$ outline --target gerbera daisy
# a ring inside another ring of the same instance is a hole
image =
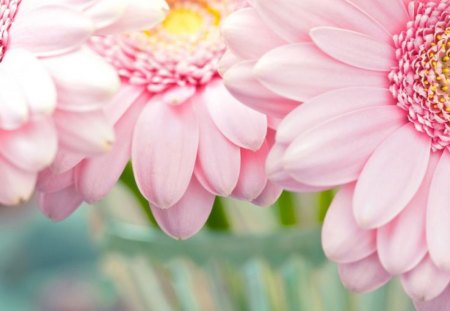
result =
[[[57,153],[58,143],[60,147],[81,154],[95,154],[106,151],[113,142],[114,136],[107,119],[101,113],[102,105],[111,98],[120,85],[115,70],[100,57],[87,47],[86,43],[91,36],[97,34],[106,34],[143,27],[149,27],[162,19],[167,8],[163,1],[155,1],[150,4],[146,1],[54,0],[0,0],[0,185],[0,203],[7,205],[17,204],[28,199],[34,190],[38,172],[52,163]]]
[[[41,176],[41,207],[48,216],[56,220],[66,218],[83,200],[92,203],[104,197],[117,181],[127,163],[131,157],[137,183],[143,195],[147,198],[156,219],[164,231],[175,238],[188,238],[201,228],[209,215],[216,195],[233,197],[267,205],[274,201],[280,193],[280,188],[267,181],[264,165],[270,142],[266,137],[269,129],[266,116],[243,105],[228,93],[217,73],[217,64],[226,49],[219,30],[222,19],[241,5],[238,1],[193,0],[185,1],[174,0],[169,2],[171,10],[162,24],[153,30],[129,33],[121,35],[93,38],[92,43],[93,48],[114,66],[122,79],[121,91],[108,107],[109,120],[115,124],[118,139],[111,153],[100,157],[85,159],[69,170],[71,161],[65,161],[59,176],[46,171]]]
[[[224,78],[231,92],[247,104],[271,115],[282,116],[291,110],[291,101],[303,103],[287,115],[277,129],[276,144],[270,154],[267,166],[271,179],[288,188],[302,190],[317,190],[344,185],[331,206],[323,228],[323,245],[329,258],[339,263],[342,280],[352,289],[363,291],[375,289],[395,275],[401,276],[404,287],[421,310],[446,310],[450,308],[450,191],[450,27],[450,1],[366,0],[285,0],[281,1],[253,0],[251,6],[232,15],[223,27],[231,53],[223,63]]]

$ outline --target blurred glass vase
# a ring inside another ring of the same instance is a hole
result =
[[[165,310],[209,311],[213,310],[228,311],[242,310],[257,311],[285,310],[332,311],[409,311],[414,309],[398,284],[394,281],[374,293],[363,295],[351,294],[341,286],[336,267],[327,261],[321,249],[319,226],[310,224],[299,227],[282,227],[273,222],[274,210],[249,206],[237,208],[227,206],[231,223],[239,223],[226,232],[205,229],[196,236],[186,241],[173,240],[158,229],[149,225],[146,217],[138,202],[128,190],[119,186],[101,205],[95,208],[92,218],[95,232],[103,250],[103,266],[134,310]],[[314,210],[309,206],[302,213]],[[234,202],[223,202],[230,205],[241,203]]]

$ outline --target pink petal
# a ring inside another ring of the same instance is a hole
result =
[[[131,153],[131,144],[134,127],[143,107],[142,105],[133,105],[127,112],[118,122],[115,127],[116,136],[116,140],[109,152],[103,155],[84,160],[79,166],[76,171],[75,177],[76,189],[83,197],[84,201],[91,203],[97,202],[104,198],[112,189],[119,179],[125,167],[130,159]]]
[[[204,102],[197,102],[196,105],[200,128],[200,137],[197,162],[195,170],[196,176],[202,185],[210,192],[216,195],[229,196],[237,184],[239,176],[241,164],[241,157],[240,148],[235,145],[223,136],[211,119]]]
[[[286,117],[277,129],[276,141],[282,143],[290,143],[299,135],[324,122],[336,117],[362,108],[395,104],[392,94],[388,89],[365,87],[356,87],[350,88],[340,89],[324,93],[307,101],[290,113]]]
[[[336,195],[328,211],[323,225],[322,234],[322,246],[327,257],[336,262],[343,263],[349,263],[361,260],[370,255],[376,251],[376,230],[365,230],[360,228],[357,224],[354,218],[352,206],[352,202],[355,184],[350,184],[343,187]]]
[[[404,3],[400,0],[379,0],[375,1],[371,0],[348,0],[346,1],[354,5],[369,16],[378,22],[383,27],[392,34],[398,34],[402,30],[403,30],[406,24],[410,19],[406,8]]]
[[[88,111],[102,107],[107,102],[115,95],[119,88],[120,82],[115,69],[104,61],[105,60],[88,48],[83,48],[73,53],[65,54],[64,56],[49,58],[45,59],[44,64],[48,69],[56,84],[58,92],[58,107],[66,110],[77,111]]]
[[[125,11],[127,6],[127,2],[122,0],[95,0],[94,3],[84,10],[84,13],[87,14],[94,24],[95,29],[99,30],[112,24],[121,17],[121,16]]]
[[[389,135],[404,124],[405,113],[395,106],[376,106],[364,108],[338,116],[303,133],[296,138],[287,149],[283,158],[284,168],[297,180],[303,183],[322,187],[327,186],[332,187],[356,180],[369,157],[381,142]]]
[[[386,225],[378,229],[377,240],[377,247],[380,260],[384,268],[392,274],[396,275],[401,274],[414,268],[423,258],[427,252],[425,225],[425,219],[428,196],[431,180],[435,170],[439,157],[437,156],[431,156],[427,173],[419,189],[406,208],[395,218]]]
[[[221,58],[218,65],[217,64],[217,69],[220,75],[223,76],[228,69],[242,60],[231,52],[228,48]]]
[[[361,292],[370,292],[380,287],[389,281],[392,276],[384,270],[379,261],[376,253],[375,253],[359,261],[351,263],[339,265],[339,274],[344,285],[346,287],[352,291]]]
[[[259,82],[256,79],[253,72],[255,61],[244,61],[233,66],[227,70],[224,76],[224,82],[231,94],[247,106],[270,116],[277,118],[282,118],[293,109],[299,105],[299,102],[284,98],[270,91]]]
[[[77,153],[88,155],[95,155],[109,151],[113,144],[115,139],[112,125],[109,122],[102,111],[78,112],[72,112],[60,110],[57,110],[54,115],[55,122],[57,127],[61,145],[68,150]]]
[[[190,183],[188,188],[182,199],[173,206],[167,209],[161,209],[156,206],[152,206],[152,212],[161,228],[165,232],[170,236],[176,239],[188,239],[199,231],[205,223],[211,211],[215,196],[204,189],[194,177]]]
[[[414,304],[417,310],[418,311],[434,311],[449,310],[450,308],[450,286],[448,286],[445,290],[445,291],[441,293],[438,297],[430,301],[415,301]]]
[[[37,173],[32,173],[21,170],[12,165],[4,159],[0,157],[0,186],[0,204],[9,205],[18,205],[25,202],[29,200],[34,190],[35,185],[37,177]]]
[[[325,54],[311,43],[299,43],[282,46],[267,53],[260,59],[255,67],[255,72],[259,80],[264,86],[278,94],[294,100],[305,101],[324,92],[341,88],[350,87],[387,87],[389,83],[386,73],[383,72],[371,71],[350,66],[335,60]]]
[[[0,153],[9,161],[21,169],[32,172],[38,172],[52,163],[56,155],[58,143],[57,133],[52,121],[47,118],[38,119],[36,118],[19,129],[14,131],[0,131]]]
[[[76,166],[76,165],[82,161],[85,156],[80,154],[74,153],[70,151],[69,151],[63,147],[60,147],[56,155],[56,157],[53,163],[51,164],[50,169],[51,170],[53,174],[61,174],[66,172],[70,170]]]
[[[450,189],[450,155],[448,151],[444,151],[434,174],[429,193],[428,203],[423,208],[426,206],[426,231],[427,243],[431,259],[439,268],[450,271],[450,210],[449,206],[450,198],[450,192],[447,190]]]
[[[390,136],[377,148],[366,164],[358,180],[354,198],[354,212],[358,224],[365,228],[372,228],[379,227],[389,222],[404,209],[416,193],[420,186],[427,170],[431,149],[431,143],[428,137],[416,131],[412,124],[408,123]]]
[[[336,26],[362,32],[381,38],[387,38],[387,34],[372,20],[367,16],[343,1],[327,0],[315,1],[317,0],[285,0],[282,2],[270,0],[256,0],[252,2],[264,21],[270,26],[272,30],[287,40],[294,42],[309,39],[308,35],[308,31],[315,26]]]
[[[428,301],[433,299],[440,295],[447,287],[450,281],[450,272],[446,272],[436,267],[430,258],[427,255],[414,269],[403,275],[401,279],[404,288],[407,293],[412,299],[420,301]]]
[[[31,52],[21,49],[9,49],[2,62],[2,67],[15,79],[22,90],[26,98],[28,106],[32,113],[41,114],[39,113],[46,114],[52,113],[56,105],[56,88],[48,72],[38,59]]]
[[[15,80],[11,79],[8,72],[0,67],[0,129],[11,130],[17,129],[27,121],[29,117],[26,99],[22,91],[19,87]]]
[[[312,29],[310,33],[313,41],[321,50],[337,60],[347,64],[353,66],[363,69],[388,72],[396,65],[395,49],[392,45],[375,39],[371,37],[361,33],[348,30],[330,27],[318,27]]]
[[[81,45],[85,43],[94,30],[92,22],[81,13],[63,6],[55,5],[42,6],[22,14],[18,13],[10,32],[10,46],[16,48],[23,48],[34,53],[36,55],[43,57],[58,55],[66,53],[78,49]]]
[[[150,1],[142,0],[127,0],[127,5],[125,10],[121,16],[111,24],[97,31],[98,34],[108,34],[134,31],[139,30],[143,30],[152,28],[159,23],[164,20],[165,16],[169,10],[168,4],[163,0],[154,0]]]
[[[269,151],[269,146],[265,142],[262,147],[256,152],[248,150],[242,149],[241,154],[242,160],[241,165],[241,169],[238,182],[233,192],[233,197],[243,200],[251,201],[256,199],[265,189],[267,182],[267,177],[265,171],[265,163],[267,155]]]
[[[68,217],[80,206],[83,201],[81,196],[72,185],[60,191],[51,193],[41,193],[39,199],[39,207],[46,216],[54,221],[62,221]]]
[[[66,172],[58,175],[53,173],[50,169],[45,169],[39,173],[36,188],[39,191],[49,193],[53,192],[57,192],[72,185],[73,183],[73,170],[69,170]]]
[[[229,16],[223,23],[221,28],[228,47],[234,54],[243,59],[257,59],[265,53],[270,50],[286,43],[286,41],[282,39],[268,28],[261,19],[255,9],[251,8],[244,8]]]
[[[153,204],[161,208],[169,208],[179,201],[187,189],[193,173],[199,142],[199,128],[198,121],[193,111],[191,103],[175,106],[168,105],[155,98],[146,106],[137,122],[133,138],[132,159],[136,181],[143,195]]]
[[[132,105],[145,105],[149,102],[152,95],[147,92],[146,89],[141,86],[132,85],[123,83],[118,93],[114,96],[112,100],[108,102],[104,108],[105,113],[107,118],[112,124],[116,124],[116,123],[127,111]]]
[[[279,186],[269,181],[268,181],[263,191],[262,192],[256,199],[252,200],[252,203],[264,207],[273,205],[278,199],[282,193],[283,189]]]
[[[258,150],[263,143],[267,132],[267,120],[266,116],[245,106],[234,98],[226,89],[222,81],[218,79],[206,86],[202,94],[202,99],[206,104],[212,119],[222,134],[232,142],[240,147],[252,150]]]
[[[285,153],[287,146],[280,144],[275,144],[271,149],[268,155],[266,162],[266,173],[270,180],[276,184],[282,187],[286,190],[296,192],[317,192],[328,189],[330,187],[318,187],[305,184],[299,182],[292,178],[285,170],[283,164],[282,159]]]

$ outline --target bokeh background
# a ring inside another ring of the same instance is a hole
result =
[[[237,201],[221,200],[216,202],[213,213],[204,230],[188,241],[176,241],[166,236],[154,225],[136,193],[133,185],[124,178],[125,184],[121,184],[98,206],[84,206],[64,222],[54,223],[44,217],[33,203],[19,207],[2,209],[0,219],[0,310],[17,311],[113,311],[230,310],[272,311],[278,310],[339,311],[409,311],[414,309],[396,281],[371,294],[359,295],[350,293],[341,285],[335,265],[327,262],[320,248],[320,225],[324,212],[333,194],[301,195],[284,194],[275,206],[265,209]]]

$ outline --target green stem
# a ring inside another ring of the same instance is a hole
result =
[[[318,219],[320,223],[323,223],[326,214],[335,194],[335,190],[330,190],[319,193],[318,198],[318,203],[319,207],[318,212]]]
[[[128,163],[120,178],[120,180],[123,184],[127,186],[128,189],[132,191],[135,197],[139,203],[143,212],[146,216],[148,220],[151,225],[158,226],[150,210],[148,201],[143,197],[135,181],[132,167],[131,163]]]
[[[206,227],[212,230],[219,231],[228,231],[231,227],[226,211],[221,198],[217,197],[216,198],[211,213],[206,224]]]
[[[298,224],[295,198],[293,194],[289,192],[283,192],[279,199],[275,208],[278,214],[279,219],[280,223],[284,226],[292,226]]]

